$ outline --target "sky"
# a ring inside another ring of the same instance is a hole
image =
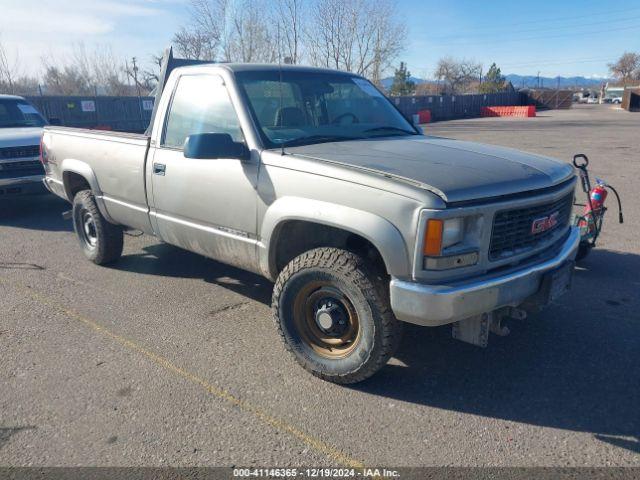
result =
[[[406,61],[412,75],[423,78],[431,78],[438,59],[446,55],[475,60],[487,67],[495,61],[505,74],[512,73],[552,77],[581,75],[588,77],[604,77],[608,75],[607,63],[614,61],[625,51],[640,51],[640,0],[539,0],[532,2],[493,0],[397,0],[399,17],[405,19],[409,33],[406,48],[398,59]],[[0,0],[0,38],[11,60],[18,58],[21,69],[28,74],[39,74],[43,57],[53,62],[66,56],[81,42],[88,49],[108,46],[118,57],[129,58],[136,56],[144,64],[170,44],[173,33],[188,21],[188,0]]]

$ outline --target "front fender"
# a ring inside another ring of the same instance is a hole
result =
[[[277,200],[266,210],[260,230],[260,241],[258,245],[258,253],[261,271],[268,277],[273,279],[277,278],[277,270],[275,256],[278,228],[286,222],[292,220],[306,221],[337,228],[348,231],[361,236],[373,244],[379,251],[390,275],[400,277],[405,276],[411,272],[410,261],[405,242],[399,230],[391,223],[382,217],[366,211],[327,202],[297,197],[284,197]]]

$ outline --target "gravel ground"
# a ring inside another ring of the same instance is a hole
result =
[[[473,119],[426,125],[427,133],[509,146],[569,160],[575,151],[589,154],[593,173],[616,185],[625,202],[626,224],[618,225],[610,213],[600,246],[576,271],[573,290],[555,306],[523,322],[512,322],[509,337],[492,337],[487,350],[453,341],[448,328],[425,329],[409,326],[398,355],[377,376],[355,387],[340,387],[317,380],[300,369],[285,352],[278,339],[268,308],[272,285],[264,279],[160,243],[150,237],[126,238],[124,258],[108,269],[84,261],[69,224],[60,217],[67,205],[49,195],[0,204],[0,465],[75,466],[252,465],[529,466],[640,465],[640,241],[640,189],[637,184],[640,168],[640,116],[606,106],[588,105],[568,111],[543,112],[535,119]]]

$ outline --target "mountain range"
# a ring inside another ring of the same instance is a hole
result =
[[[598,87],[611,79],[604,78],[577,76],[569,77],[559,76],[561,77],[540,77],[540,86],[548,88],[565,88],[588,87]],[[531,75],[505,74],[506,80],[510,81],[516,89],[525,87],[536,88],[538,85],[538,77]],[[422,79],[417,77],[409,77],[416,85],[424,83],[435,83],[435,80]],[[389,89],[393,82],[393,77],[388,77],[381,80],[381,84],[385,89]]]

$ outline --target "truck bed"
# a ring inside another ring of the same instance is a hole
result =
[[[143,134],[94,130],[54,126],[47,126],[44,131],[43,142],[47,149],[48,165],[47,177],[59,184],[69,186],[69,178],[63,178],[74,172],[89,180],[98,200],[106,211],[107,216],[115,222],[148,231],[151,229],[148,216],[148,208],[145,173],[146,161],[150,138]]]
[[[54,132],[57,134],[73,136],[78,136],[98,139],[102,140],[125,141],[123,142],[131,141],[136,143],[141,142],[147,143],[150,137],[144,134],[103,130],[87,129],[74,127],[54,126],[45,126],[44,130],[48,132]]]

